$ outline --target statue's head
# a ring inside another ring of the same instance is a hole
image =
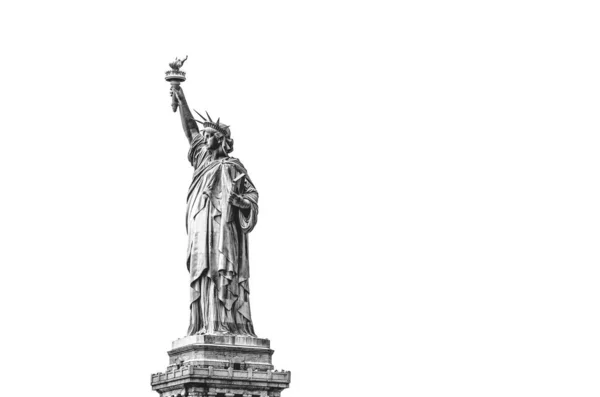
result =
[[[210,151],[214,151],[220,148],[224,154],[230,154],[233,150],[233,139],[231,139],[231,134],[229,126],[220,122],[220,117],[215,123],[211,118],[207,111],[206,113],[208,120],[198,112],[194,110],[203,120],[194,120],[203,125],[204,128],[201,131],[205,138],[207,143],[207,147]]]
[[[221,149],[225,155],[233,151],[233,139],[229,136],[231,136],[228,127],[225,131],[216,129],[211,127],[206,127],[200,131],[204,136],[206,141],[207,149],[210,151],[215,151]]]
[[[230,154],[233,150],[233,139],[231,139],[230,127],[220,122],[220,118],[214,123],[209,114],[207,113],[208,120],[205,118],[198,112],[194,110],[204,121],[196,120],[198,123],[202,124],[204,128],[201,131],[205,138],[208,150],[215,151],[221,149],[224,154]]]

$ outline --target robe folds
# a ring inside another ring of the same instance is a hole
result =
[[[188,237],[187,267],[190,274],[190,323],[187,335],[202,334],[235,334],[255,336],[250,312],[249,291],[248,234],[254,227],[257,221],[258,207],[258,194],[243,165],[238,159],[227,157],[214,160],[207,150],[202,136],[198,133],[192,141],[189,155],[189,159],[195,169],[193,179],[188,192],[186,222]],[[241,195],[250,202],[250,209],[240,209],[230,204],[229,198],[233,191]],[[243,173],[243,185],[237,187],[235,182]]]

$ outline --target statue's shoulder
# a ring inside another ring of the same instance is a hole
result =
[[[226,160],[226,164],[236,170],[238,175],[244,173],[242,174],[246,174],[246,180],[252,187],[255,190],[254,185],[250,178],[248,174],[248,172],[245,167],[241,162],[240,160],[234,157],[230,157]]]
[[[226,163],[230,166],[234,168],[240,172],[247,173],[247,171],[245,167],[239,159],[234,157],[229,157],[226,161]]]
[[[235,166],[240,166],[244,168],[243,164],[242,163],[238,158],[234,157],[228,157],[227,159],[227,163],[228,163]]]

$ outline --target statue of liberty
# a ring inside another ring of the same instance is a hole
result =
[[[229,156],[233,149],[230,127],[220,122],[220,118],[215,121],[206,113],[207,119],[197,112],[202,120],[195,120],[190,111],[182,89],[178,84],[172,84],[171,91],[174,112],[179,107],[183,128],[190,145],[188,158],[194,169],[193,177],[187,196],[186,226],[188,235],[187,266],[190,276],[190,321],[188,335],[202,334],[241,335],[255,336],[250,310],[249,289],[248,235],[256,225],[258,210],[258,193],[240,160]]]

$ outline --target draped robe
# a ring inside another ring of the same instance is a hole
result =
[[[190,323],[187,335],[202,334],[238,334],[255,336],[250,313],[249,294],[248,234],[256,225],[258,210],[258,194],[243,165],[238,159],[227,157],[215,160],[206,148],[204,139],[201,134],[196,134],[192,141],[188,158],[195,169],[193,179],[188,192],[186,223],[188,239],[187,267],[190,274]],[[240,209],[231,205],[228,201],[234,187],[234,180],[242,174],[246,175],[244,183],[237,192],[250,202],[250,209]]]

